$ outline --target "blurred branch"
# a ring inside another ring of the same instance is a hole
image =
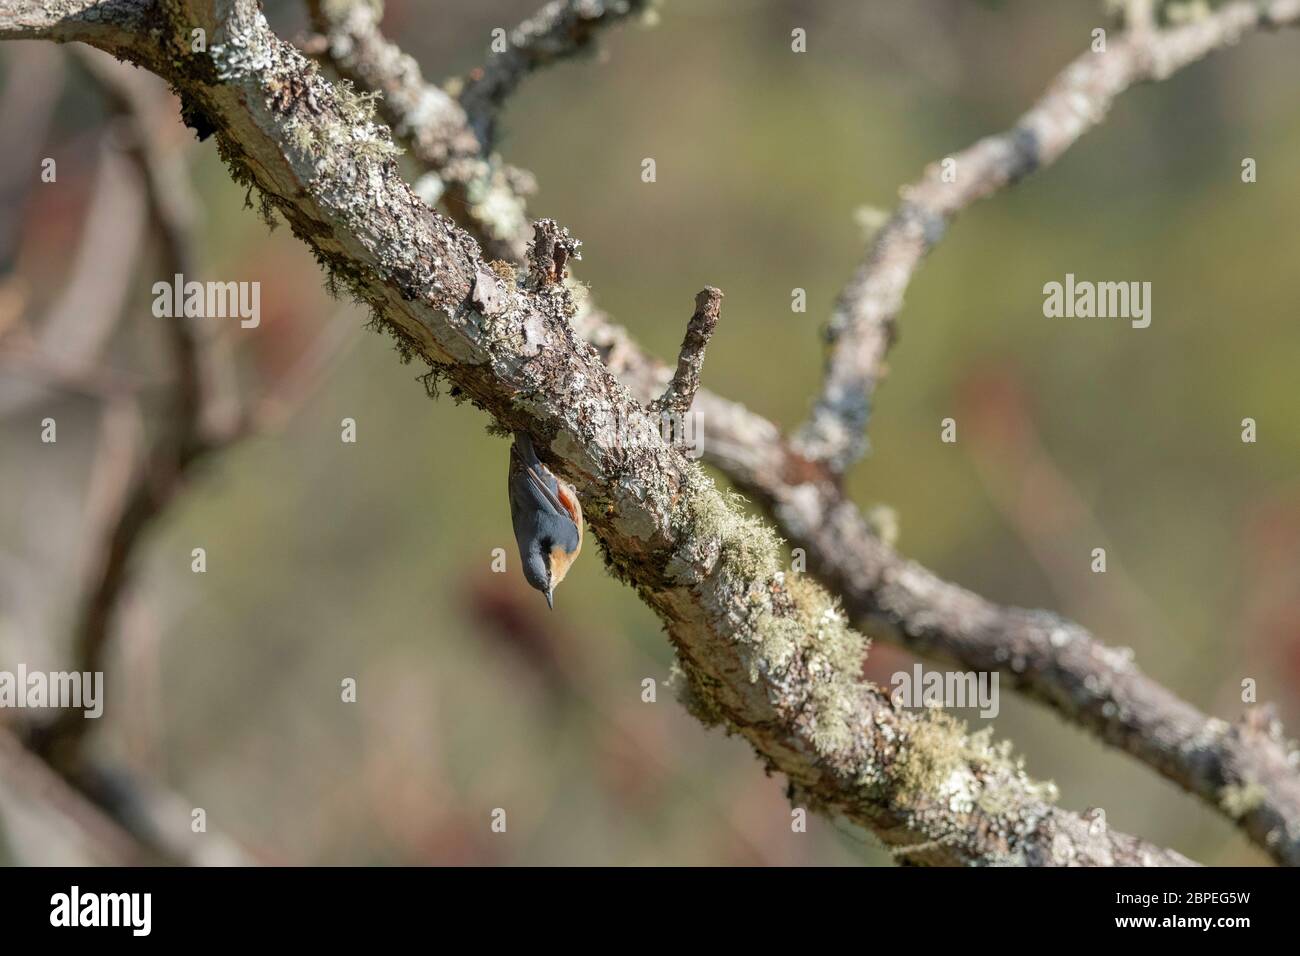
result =
[[[100,462],[96,470],[130,474],[132,480],[114,483],[119,492],[115,501],[104,501],[99,526],[87,536],[92,544],[75,630],[74,649],[77,671],[103,671],[105,649],[121,593],[126,585],[135,546],[181,485],[186,472],[215,445],[201,432],[205,396],[202,347],[191,323],[179,317],[164,324],[170,340],[174,376],[161,436],[156,439],[141,465],[130,461]],[[81,62],[96,80],[113,113],[126,128],[127,152],[142,176],[151,230],[158,236],[164,275],[194,274],[191,202],[184,173],[176,168],[180,161],[156,148],[151,137],[148,107],[133,75],[97,59],[103,54],[85,50]],[[32,738],[37,749],[61,770],[72,774],[80,762],[80,745],[89,725],[77,711],[67,710]],[[107,443],[101,453],[113,459],[131,455],[131,445]]]
[[[87,505],[89,554],[74,641],[75,671],[103,672],[105,649],[136,545],[180,484],[182,474],[215,443],[201,434],[206,354],[201,341],[181,318],[168,325],[175,371],[164,433],[140,463],[136,452],[142,428],[131,390],[92,363],[113,323],[90,324],[80,315],[84,328],[60,329],[58,347],[79,357],[86,367],[69,369],[43,361],[39,352],[10,353],[30,370],[53,372],[61,384],[97,391],[105,406],[100,447],[92,473]],[[10,763],[23,767],[39,759],[59,779],[97,807],[138,844],[132,852],[146,860],[175,863],[248,862],[242,850],[216,831],[197,836],[190,831],[190,807],[183,801],[114,768],[104,767],[82,752],[89,723],[77,710],[63,710],[51,724],[27,728],[27,760],[9,752]],[[193,204],[181,158],[156,147],[150,129],[159,116],[159,100],[150,83],[112,63],[103,53],[82,47],[77,55],[108,101],[124,151],[139,173],[150,226],[158,240],[167,274],[190,274],[194,266],[192,247]],[[133,270],[123,267],[112,281],[125,286]],[[119,309],[111,304],[104,311],[114,317]]]
[[[191,829],[191,805],[173,793],[146,785],[127,774],[88,762],[74,778],[60,771],[24,745],[22,738],[0,723],[0,806],[8,823],[15,824],[36,816],[50,828],[50,838],[67,848],[75,865],[246,865],[253,862],[244,849],[212,826],[200,834]]]
[[[904,292],[926,253],[941,239],[953,217],[968,206],[1053,163],[1086,132],[1101,123],[1117,95],[1138,83],[1165,79],[1179,69],[1237,41],[1250,31],[1300,23],[1300,0],[1235,0],[1188,24],[1159,31],[1141,28],[1110,40],[1104,52],[1085,52],[1065,68],[1031,109],[1009,131],[986,138],[928,167],[919,181],[901,190],[902,202],[871,241],[865,260],[839,296],[827,333],[832,346],[822,390],[810,418],[799,428],[794,442],[803,457],[842,473],[868,449],[867,430],[872,395],[883,372],[883,360],[895,337],[894,322],[902,306]]]
[[[1127,0],[1126,23],[1129,30],[1138,33],[1154,30],[1157,26],[1158,16],[1157,9],[1160,4],[1160,0]]]
[[[54,388],[73,394],[101,400],[109,400],[133,395],[141,389],[144,383],[136,377],[123,374],[98,366],[74,367],[53,358],[29,344],[0,346],[0,366],[16,375],[24,376],[47,388]]]
[[[529,52],[514,48],[489,60],[489,66],[476,71],[478,82],[471,77],[459,100],[439,86],[426,82],[416,61],[384,36],[379,26],[383,7],[375,0],[305,0],[317,35],[303,45],[310,55],[324,57],[339,75],[366,91],[380,93],[379,112],[427,175],[415,187],[431,206],[440,202],[449,215],[475,238],[488,258],[524,264],[531,225],[526,212],[526,199],[536,188],[531,173],[505,164],[492,151],[492,130],[500,105],[532,69],[590,47],[598,30],[631,14],[648,10],[653,0],[580,0],[552,3],[514,32]]]
[[[448,214],[474,235],[489,258],[523,263],[531,227],[525,214],[525,195],[532,190],[530,175],[503,165],[481,146],[460,103],[443,89],[425,81],[417,63],[384,37],[378,24],[383,11],[371,0],[306,0],[317,36],[304,45],[310,54],[324,56],[337,73],[367,92],[381,93],[378,109],[397,137],[428,174],[417,190],[432,206],[441,201]]]
[[[26,206],[26,198],[35,179],[30,172],[39,166],[42,151],[46,148],[48,132],[56,104],[64,86],[63,58],[52,49],[37,47],[15,51],[8,61],[4,85],[0,92],[0,128],[6,132],[6,148],[0,155],[0,286],[12,270],[20,223]]]
[[[0,803],[9,819],[16,819],[22,807],[32,807],[55,824],[62,842],[70,844],[79,865],[137,865],[159,862],[153,854],[100,808],[75,789],[60,775],[27,749],[9,729],[0,724]]]
[[[751,743],[771,768],[786,773],[794,799],[862,824],[918,863],[1013,863],[1043,865],[1186,864],[1185,858],[1053,806],[1054,788],[1032,780],[1010,754],[983,735],[969,736],[947,718],[897,709],[884,691],[860,678],[864,642],[845,624],[829,594],[808,580],[786,578],[775,535],[718,492],[702,471],[647,428],[642,441],[629,448],[625,426],[651,418],[572,330],[575,301],[559,281],[506,288],[489,321],[470,304],[477,277],[487,272],[472,238],[433,214],[400,178],[387,128],[371,121],[354,95],[340,94],[269,29],[254,0],[160,0],[161,20],[145,51],[113,31],[114,11],[97,4],[93,29],[76,16],[53,19],[32,0],[21,0],[0,11],[0,36],[30,35],[84,40],[127,56],[162,73],[183,95],[187,122],[213,134],[234,176],[258,189],[336,278],[371,308],[407,354],[420,356],[505,429],[531,433],[546,465],[576,485],[611,570],[660,615],[677,650],[689,709],[708,724],[724,723]],[[188,38],[195,27],[208,31],[208,51],[192,54]]]
[[[527,76],[538,69],[575,55],[589,48],[600,30],[630,16],[643,13],[652,6],[651,0],[553,0],[509,32],[507,49],[491,54],[484,65],[470,73],[458,98],[485,152],[495,144],[497,115],[509,96]]]
[[[431,168],[441,168],[456,158],[480,154],[480,144],[468,125],[463,109],[452,95],[425,80],[417,62],[384,37],[379,25],[383,14],[382,0],[305,0],[315,34],[305,45],[308,54],[324,57],[343,76],[365,90],[382,94],[381,108],[394,131],[419,162]]]
[[[181,315],[166,323],[174,369],[162,433],[141,459],[116,422],[122,418],[111,404],[105,416],[105,438],[111,432],[119,438],[102,442],[91,485],[89,550],[74,646],[77,671],[103,671],[105,650],[138,547],[148,531],[164,513],[200,461],[257,429],[281,426],[353,336],[338,323],[321,335],[280,384],[269,390],[252,410],[242,414],[233,408],[238,400],[218,394],[218,384],[229,384],[234,375],[216,366],[229,358]],[[196,205],[182,155],[158,147],[152,132],[158,105],[134,71],[125,70],[98,50],[81,48],[78,55],[124,128],[126,151],[142,177],[150,226],[158,240],[164,275],[193,275],[196,269],[194,226]],[[33,733],[33,747],[64,772],[76,775],[81,764],[81,744],[90,725],[75,711],[65,711],[56,722]],[[88,373],[90,383],[99,377]]]
[[[28,334],[25,324],[10,332],[6,339],[31,338],[27,346],[9,347],[10,365],[21,365],[34,374],[19,380],[7,380],[0,388],[0,416],[16,415],[52,387],[66,388],[79,380],[87,385],[108,375],[98,367],[99,357],[119,323],[146,232],[146,203],[143,187],[116,128],[112,128],[102,139],[85,222],[69,267],[69,278],[37,327]]]

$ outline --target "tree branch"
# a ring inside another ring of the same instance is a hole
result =
[[[377,107],[399,141],[428,174],[417,185],[417,191],[431,206],[440,203],[458,223],[472,232],[488,257],[520,264],[525,256],[530,227],[525,212],[525,194],[532,189],[530,174],[503,165],[482,148],[460,103],[443,89],[425,81],[418,63],[381,34],[381,6],[371,0],[306,0],[317,37],[306,46],[313,55],[322,54],[337,73],[366,91],[382,94]]]
[[[773,533],[719,494],[701,470],[644,428],[645,441],[628,446],[623,424],[645,420],[647,413],[572,330],[573,300],[564,284],[505,288],[491,317],[472,308],[471,293],[484,266],[472,239],[430,211],[398,176],[388,131],[368,114],[365,102],[326,83],[297,51],[274,36],[251,0],[160,0],[167,14],[156,60],[183,97],[187,122],[212,134],[235,179],[258,189],[341,284],[370,305],[404,351],[423,358],[506,430],[527,430],[548,466],[575,484],[613,574],[631,584],[663,620],[678,651],[687,706],[708,723],[724,723],[750,741],[769,766],[788,775],[795,798],[869,827],[891,846],[908,848],[909,860],[922,863],[1181,864],[1184,858],[1053,806],[1054,788],[1031,780],[1017,762],[983,735],[968,736],[941,715],[920,716],[895,708],[883,691],[859,678],[863,640],[846,625],[828,594],[807,580],[786,578]],[[187,40],[195,26],[207,30],[208,52],[191,55]],[[14,35],[11,11],[0,12],[0,35]],[[85,34],[119,50],[120,40]]]
[[[457,223],[472,234],[487,257],[521,265],[525,260],[531,225],[526,213],[526,197],[536,189],[531,174],[500,162],[485,138],[475,131],[461,103],[440,87],[426,82],[417,63],[383,35],[379,25],[383,10],[372,0],[305,0],[320,40],[308,43],[308,52],[324,54],[337,73],[366,91],[382,93],[378,111],[427,175],[416,184],[416,190],[431,206],[439,203]],[[585,28],[593,32],[601,21],[593,21]]]
[[[89,535],[92,545],[75,632],[74,647],[78,671],[96,672],[104,670],[104,655],[120,595],[125,587],[136,544],[179,487],[188,469],[216,446],[204,432],[205,382],[209,378],[202,346],[192,325],[181,317],[166,324],[174,370],[164,434],[153,445],[142,464],[126,462],[124,468],[133,478],[120,486],[120,498],[105,505],[99,526]],[[188,184],[177,160],[162,156],[152,143],[147,106],[131,78],[105,66],[91,50],[81,59],[108,101],[112,112],[126,128],[127,152],[143,180],[150,226],[159,240],[164,275],[193,274],[192,210]],[[35,748],[58,769],[74,774],[80,763],[81,743],[90,726],[77,710],[63,710],[56,720],[32,736]],[[130,454],[129,449],[110,447],[106,454]]]
[[[680,352],[675,373],[663,394],[655,403],[657,408],[683,414],[690,409],[700,383],[700,375],[706,347],[716,328],[719,318],[723,293],[715,287],[707,287],[697,294],[694,312],[690,319]]]
[[[0,801],[10,813],[19,809],[18,804],[39,806],[44,815],[56,821],[61,840],[72,845],[79,863],[121,866],[155,864],[160,861],[151,849],[137,841],[130,833],[35,755],[28,751],[8,728],[0,724]]]
[[[150,31],[160,24],[159,0],[10,0],[0,12],[0,39],[44,39],[62,43],[79,41],[133,61],[156,72],[163,66],[157,59],[157,49],[150,49]]]
[[[600,29],[635,14],[641,14],[651,7],[651,0],[553,0],[510,32],[508,46],[504,51],[492,53],[484,65],[471,73],[458,99],[486,153],[495,144],[497,115],[504,102],[526,76],[538,69],[572,56],[589,48]]]
[[[480,146],[455,98],[437,86],[426,82],[417,62],[384,37],[379,26],[383,11],[380,0],[305,0],[317,38],[309,52],[324,53],[341,74],[366,90],[382,93],[381,107],[395,134],[421,163],[440,168],[456,158],[479,155]]]
[[[811,415],[796,434],[795,445],[803,457],[842,472],[868,449],[866,433],[872,396],[880,375],[884,357],[895,337],[893,326],[909,282],[927,252],[942,238],[951,219],[965,208],[1052,163],[1085,133],[1102,122],[1116,96],[1137,83],[1162,79],[1218,49],[1235,43],[1250,30],[1296,24],[1300,19],[1300,0],[1233,0],[1193,23],[1161,31],[1139,30],[1113,40],[1104,53],[1085,52],[1062,71],[1035,105],[1009,131],[986,138],[926,169],[920,180],[901,190],[902,203],[873,238],[864,261],[839,296],[827,333],[832,346],[822,390]]]
[[[94,672],[104,669],[105,656],[135,556],[149,528],[159,520],[199,460],[226,447],[255,427],[272,427],[287,416],[345,340],[339,324],[321,337],[290,376],[246,415],[221,415],[215,395],[217,350],[210,338],[197,333],[183,316],[167,326],[175,368],[165,423],[168,430],[143,457],[137,454],[135,435],[142,429],[132,397],[141,387],[90,367],[64,371],[60,380],[102,399],[104,425],[87,507],[89,553],[74,640],[75,671]],[[90,725],[77,710],[65,710],[49,725],[26,727],[25,742],[31,755],[139,842],[138,852],[157,862],[203,865],[249,862],[243,849],[215,829],[198,838],[190,830],[190,804],[179,797],[93,759],[83,746]],[[107,100],[121,147],[141,178],[141,200],[162,255],[163,273],[191,275],[196,267],[193,234],[195,204],[182,156],[158,146],[154,136],[162,91],[143,75],[114,63],[104,54],[88,47],[77,47],[78,58]],[[35,352],[17,355],[27,368],[44,369]],[[55,341],[66,350],[77,329],[62,329]]]
[[[1296,773],[1291,748],[1276,728],[1273,736],[1204,734],[1205,729],[1224,727],[1131,667],[1133,679],[1118,685],[1091,662],[1126,659],[1079,628],[1047,613],[998,607],[906,560],[878,540],[858,509],[846,498],[826,466],[787,444],[775,425],[726,400],[702,390],[698,407],[709,427],[705,456],[766,508],[793,544],[807,551],[822,581],[843,596],[858,625],[888,623],[888,635],[912,648],[976,669],[1002,672],[1017,687],[1154,768],[1238,822],[1247,833],[1279,861],[1293,860],[1296,846],[1288,835],[1300,832]],[[645,401],[651,401],[668,379],[668,370],[595,311],[579,316],[582,334],[600,349],[610,367]],[[924,582],[924,591],[950,609],[973,599],[985,605],[981,620],[1002,622],[966,635],[960,618],[946,613],[940,628],[916,594],[896,603],[882,592],[886,581]],[[1008,651],[1007,641],[1025,628],[1012,625],[1022,617],[1039,622],[1057,622],[1082,636],[1081,653],[1066,661],[1051,656],[1051,626],[1035,634],[1045,653],[1027,657]],[[1248,808],[1224,800],[1224,795],[1247,791],[1259,798]],[[892,325],[875,325],[881,359],[892,335]],[[1171,725],[1183,728],[1175,740],[1163,730]],[[465,223],[483,241],[482,223]],[[836,551],[838,541],[848,541],[848,550]],[[864,568],[880,569],[876,575],[864,575]],[[909,215],[907,205],[895,217]]]

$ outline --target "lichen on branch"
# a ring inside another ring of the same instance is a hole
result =
[[[865,644],[828,593],[809,579],[785,574],[777,536],[650,428],[627,428],[651,415],[572,328],[575,305],[554,247],[533,259],[548,266],[522,285],[485,264],[473,239],[427,207],[398,173],[391,136],[364,99],[328,83],[311,61],[272,33],[253,0],[159,0],[160,43],[149,44],[79,20],[40,18],[27,33],[7,11],[0,13],[0,36],[25,35],[92,42],[156,70],[180,93],[190,125],[212,135],[234,178],[257,192],[317,257],[334,281],[369,306],[409,354],[424,360],[505,429],[531,433],[544,462],[576,487],[612,574],[631,585],[667,626],[693,709],[749,740],[765,765],[788,776],[794,799],[866,827],[915,863],[1182,864],[1186,859],[1055,807],[1053,787],[1032,780],[1009,751],[944,719],[902,711],[860,674]],[[200,52],[186,44],[193,28],[205,29],[209,44]],[[500,279],[490,290],[482,284],[489,271]],[[39,5],[19,0],[20,16]]]

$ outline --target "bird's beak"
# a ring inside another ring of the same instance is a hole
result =
[[[545,591],[545,596],[548,604],[548,608],[553,609],[553,587]]]

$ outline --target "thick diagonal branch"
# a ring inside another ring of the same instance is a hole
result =
[[[572,331],[574,305],[565,285],[500,289],[491,317],[472,307],[472,292],[485,267],[473,240],[427,208],[398,175],[388,131],[366,114],[364,104],[333,89],[294,48],[275,37],[251,0],[163,0],[164,29],[149,57],[183,95],[188,121],[213,134],[234,178],[257,188],[343,286],[368,303],[405,350],[428,361],[504,428],[532,433],[543,460],[576,486],[609,565],[664,621],[681,664],[683,691],[694,714],[744,735],[770,767],[787,774],[796,799],[864,825],[917,863],[1181,864],[1185,858],[1053,806],[1054,788],[1033,781],[1010,755],[983,735],[968,736],[946,719],[898,710],[884,692],[859,677],[864,645],[820,586],[784,575],[774,534],[719,493],[704,472],[662,441],[654,428],[637,430],[645,440],[628,444],[626,423],[644,421],[647,411]],[[208,32],[208,52],[191,55],[188,38],[194,26]],[[130,51],[131,40],[94,39],[117,50]],[[15,34],[6,12],[0,12],[0,36]],[[61,28],[58,38],[80,39]]]
[[[706,423],[705,456],[773,517],[792,546],[806,551],[810,570],[841,600],[855,625],[881,632],[915,651],[983,672],[1001,672],[1012,686],[1145,763],[1234,821],[1278,862],[1300,866],[1300,753],[1265,710],[1250,711],[1234,724],[1208,716],[1143,673],[1127,652],[1103,644],[1085,629],[1050,612],[1000,606],[938,576],[884,544],[826,466],[803,458],[767,419],[702,388],[693,407]],[[597,318],[590,321],[589,335],[614,372],[644,399],[658,394],[671,370],[642,351],[621,329]]]
[[[1060,621],[1051,614],[1003,608],[984,600],[981,620],[1003,623],[969,632],[949,614],[940,628],[917,593],[896,604],[878,592],[882,582],[902,580],[924,584],[924,591],[950,609],[978,599],[892,551],[875,538],[862,514],[843,494],[825,465],[811,461],[784,441],[775,425],[718,396],[701,390],[699,408],[708,426],[705,456],[767,508],[791,543],[806,550],[827,585],[840,590],[860,626],[883,617],[890,625],[886,633],[912,648],[980,670],[999,670],[1022,690],[1149,765],[1239,823],[1248,835],[1280,861],[1293,860],[1297,847],[1290,837],[1300,826],[1296,797],[1300,772],[1287,769],[1296,759],[1274,723],[1271,734],[1203,732],[1230,726],[1198,711],[1131,666],[1133,680],[1109,680],[1094,662],[1128,660],[1073,624],[1058,622],[1084,637],[1071,656],[1053,655],[1049,638],[1055,626],[1038,630],[1034,639],[1044,653],[1036,655],[1011,654],[1003,644],[1012,633],[1026,634],[1015,620]],[[664,388],[670,371],[596,311],[582,315],[582,334],[599,347],[620,377],[648,402]],[[482,221],[469,216],[461,221],[486,245],[494,240]],[[823,533],[833,527],[849,547],[841,553]],[[1243,804],[1223,798],[1240,791],[1260,798]],[[411,116],[398,116],[401,128],[413,125]],[[1183,733],[1171,736],[1163,728],[1179,725]],[[885,337],[891,334],[889,326],[872,326]],[[506,236],[523,237],[522,223]],[[864,575],[866,567],[883,569],[879,575]],[[880,359],[889,342],[877,341]]]

